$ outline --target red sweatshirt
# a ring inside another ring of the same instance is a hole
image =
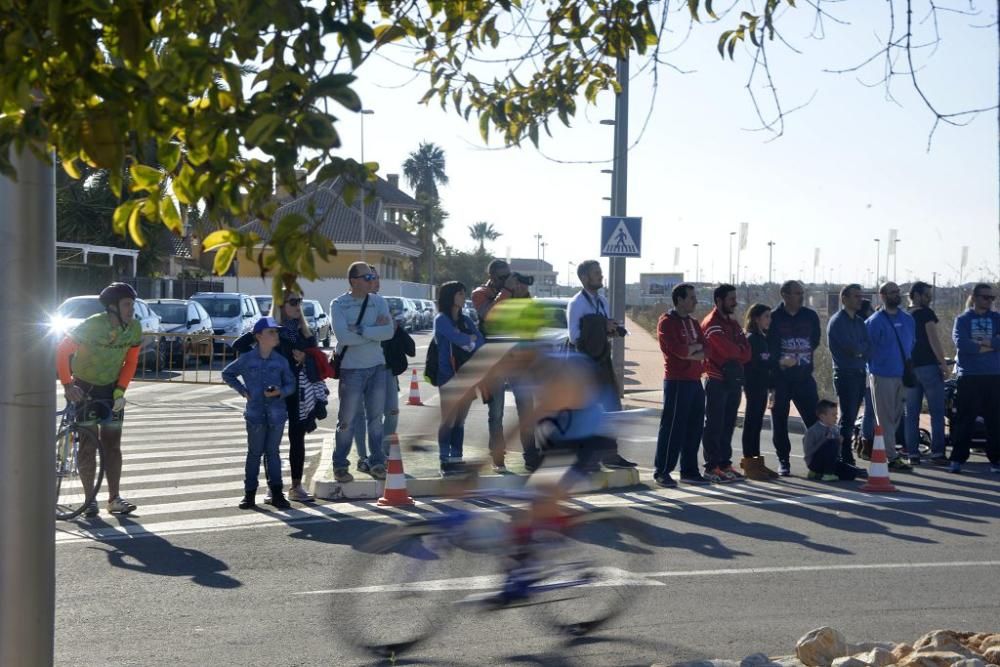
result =
[[[723,315],[714,307],[702,322],[702,327],[705,333],[706,347],[705,372],[708,377],[716,379],[723,379],[721,368],[728,361],[735,360],[742,366],[749,362],[751,358],[751,346],[738,322],[734,319],[728,318]]]
[[[674,309],[660,316],[657,327],[659,345],[664,357],[665,379],[676,381],[698,381],[702,375],[703,361],[684,359],[688,354],[689,346],[698,343],[704,345],[705,341],[701,328],[696,320],[689,316],[682,317]]]

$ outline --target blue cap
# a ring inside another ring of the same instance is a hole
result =
[[[265,329],[271,328],[276,329],[280,328],[280,326],[273,317],[267,316],[268,317],[263,317],[256,322],[253,328],[253,332],[255,335],[260,333]]]

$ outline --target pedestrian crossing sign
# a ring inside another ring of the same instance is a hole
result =
[[[601,257],[641,257],[641,228],[642,218],[635,217],[603,216],[602,221],[601,250]]]

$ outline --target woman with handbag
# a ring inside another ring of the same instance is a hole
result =
[[[463,464],[464,424],[474,396],[453,397],[447,386],[459,369],[484,343],[484,337],[473,322],[462,312],[466,298],[466,289],[463,283],[452,281],[443,284],[438,291],[437,307],[439,312],[434,321],[434,342],[437,347],[437,374],[436,383],[441,394],[442,420],[438,434],[440,464],[442,476],[447,476]]]

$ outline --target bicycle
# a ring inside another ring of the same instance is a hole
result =
[[[86,396],[80,404],[67,403],[65,409],[56,413],[60,420],[57,428],[56,443],[55,489],[56,495],[56,519],[61,520],[71,520],[80,515],[95,499],[103,482],[104,470],[103,447],[99,437],[92,427],[78,423],[80,410],[86,411],[88,404],[106,404],[110,413],[111,402],[90,399]],[[89,466],[88,452],[93,452],[93,467]],[[83,470],[80,465],[81,451],[84,455]]]
[[[466,493],[466,500],[492,502],[499,497],[531,501],[530,509],[515,510],[512,520],[501,520],[496,508],[445,507],[440,515],[403,526],[386,526],[374,532],[359,549],[362,561],[344,571],[358,573],[357,585],[334,593],[334,607],[342,610],[346,596],[348,609],[337,622],[347,641],[378,657],[392,659],[449,627],[456,615],[524,608],[536,613],[540,620],[562,637],[577,638],[598,629],[636,603],[645,582],[621,569],[621,552],[648,553],[641,545],[650,543],[643,523],[612,509],[578,510],[548,496],[529,490],[518,492]]]

